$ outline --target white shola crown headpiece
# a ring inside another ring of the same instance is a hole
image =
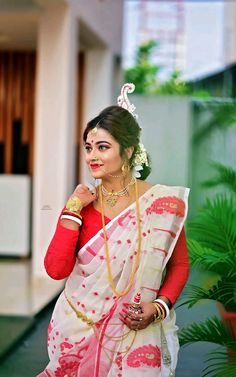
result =
[[[138,115],[134,113],[134,112],[136,108],[134,105],[135,104],[131,104],[128,98],[128,93],[133,93],[135,89],[135,85],[132,83],[126,83],[122,86],[121,91],[121,93],[117,99],[117,105],[129,111],[133,116],[136,120],[138,117]]]
[[[128,93],[133,93],[135,89],[135,85],[132,83],[126,83],[122,86],[120,95],[117,99],[117,105],[129,111],[137,121],[138,115],[134,113],[134,112],[136,108],[134,104],[131,104],[128,98]],[[140,170],[143,170],[143,163],[147,166],[149,166],[147,154],[146,150],[143,144],[139,143],[137,150],[134,157],[132,165],[133,167],[133,175],[137,178],[141,177]]]

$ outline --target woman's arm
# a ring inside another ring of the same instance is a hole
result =
[[[183,228],[181,232],[172,255],[167,265],[167,269],[165,278],[160,289],[158,293],[158,297],[164,300],[168,305],[170,307],[174,305],[176,301],[184,287],[188,279],[189,273],[189,262],[188,253],[184,228]]]
[[[60,220],[61,214],[57,224],[56,230],[47,250],[44,261],[44,265],[47,272],[50,277],[57,280],[63,279],[69,276],[73,269],[75,263],[76,257],[76,246],[79,235],[79,225],[76,223],[69,220]]]
[[[68,215],[68,209],[69,209],[69,215],[77,214],[77,219],[78,221],[79,212],[89,204],[93,202],[96,198],[96,192],[90,190],[85,185],[79,184],[75,189],[70,198],[73,203],[69,204],[67,202],[68,208],[64,207],[60,215],[55,232],[47,251],[44,261],[45,268],[49,276],[57,280],[63,279],[69,276],[73,269],[76,259],[76,246],[80,232],[79,229],[81,223],[81,219],[79,219],[79,224],[76,220],[76,215],[73,222],[73,217],[61,219],[64,210],[67,210],[66,215]],[[79,200],[79,209],[74,212],[76,200],[75,199]],[[70,212],[70,206],[72,207]]]

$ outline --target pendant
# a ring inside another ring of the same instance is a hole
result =
[[[117,204],[118,196],[111,194],[110,193],[106,200],[107,204],[112,207],[115,206],[116,202]]]

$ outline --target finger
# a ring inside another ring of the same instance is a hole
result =
[[[139,323],[132,323],[132,327],[131,325],[132,330],[137,331],[139,328]]]
[[[128,312],[127,315],[128,318],[134,321],[139,321],[139,320],[135,314],[133,313]]]
[[[138,321],[140,321],[140,322],[145,320],[146,318],[142,315],[144,314],[140,314],[136,315],[135,319]]]
[[[121,313],[119,313],[119,317],[123,319],[125,321],[127,317],[128,316],[126,316]]]
[[[126,324],[125,319],[124,321],[123,317],[119,317],[119,319],[122,323]]]
[[[128,303],[122,303],[123,306],[128,307],[131,305]]]

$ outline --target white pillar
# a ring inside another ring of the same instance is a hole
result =
[[[86,67],[85,74],[84,107],[84,127],[86,126],[87,122],[99,114],[104,108],[116,103],[112,103],[112,97],[113,71],[114,66],[113,61],[113,55],[111,51],[107,49],[100,49],[98,50],[94,49],[86,52]],[[81,175],[81,179],[83,183],[91,183],[91,177],[85,165],[84,160],[83,149],[80,161],[81,161],[80,166]]]
[[[35,138],[35,149],[33,195],[33,236],[32,245],[33,273],[37,276],[45,275],[43,264],[44,255],[53,233],[58,215],[68,195],[73,190],[75,175],[75,143],[76,113],[75,109],[76,89],[77,30],[77,22],[71,8],[64,4],[46,7],[40,19],[38,33],[37,66],[36,99]]]

